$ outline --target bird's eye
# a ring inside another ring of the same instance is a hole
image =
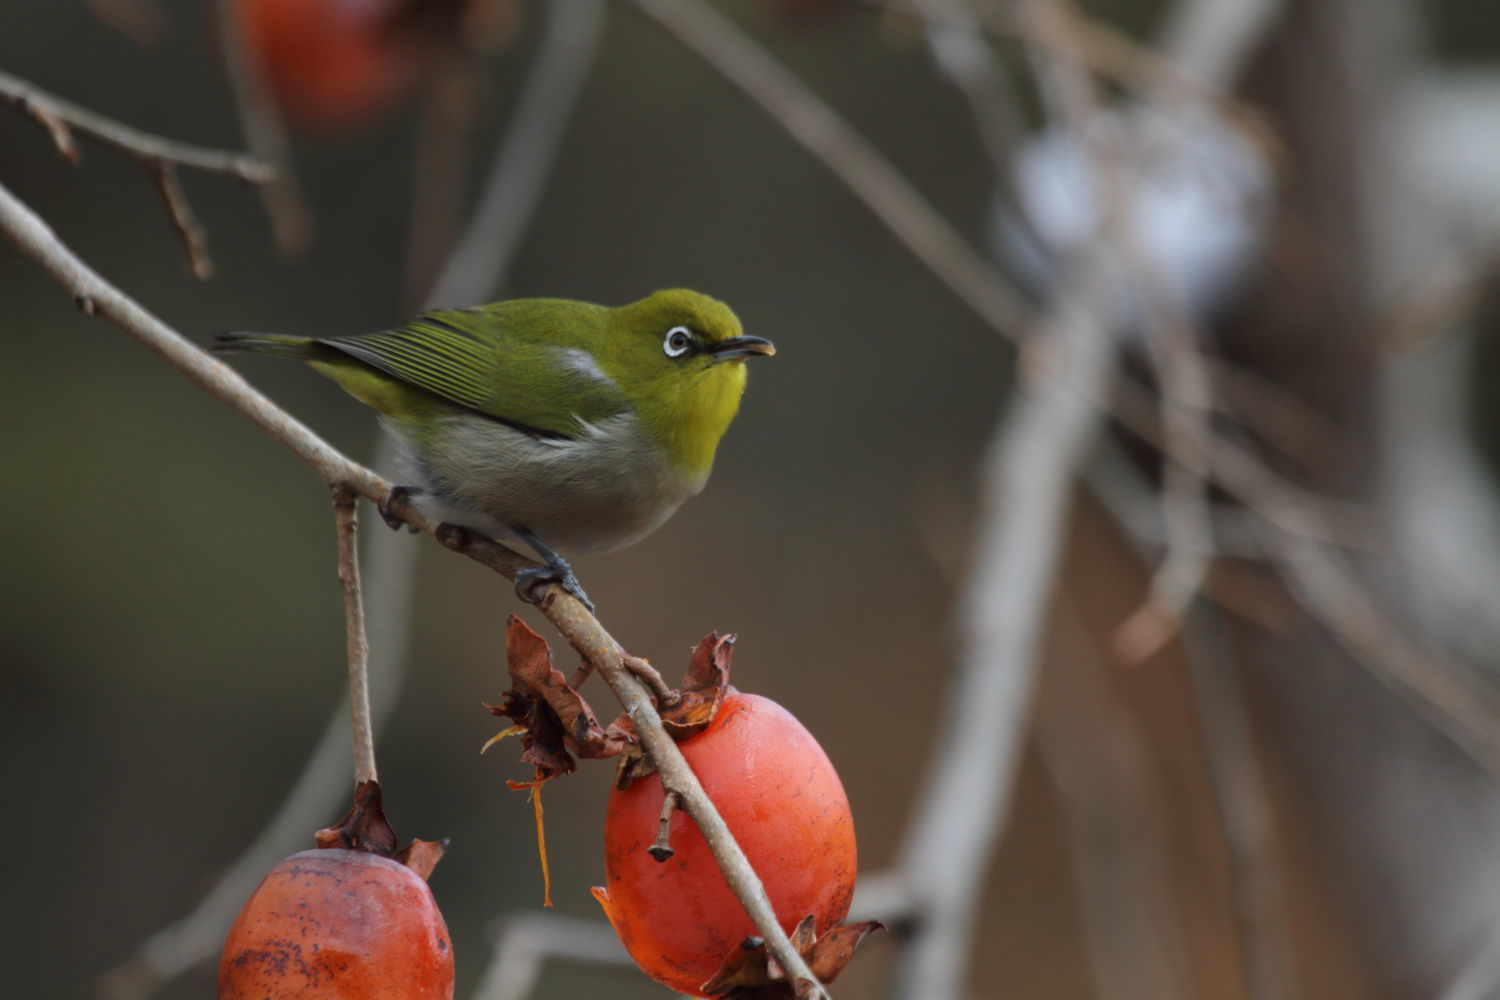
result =
[[[676,326],[669,330],[663,342],[664,353],[669,357],[678,357],[686,353],[692,345],[692,335],[686,327]]]

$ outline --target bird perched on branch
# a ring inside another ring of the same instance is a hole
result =
[[[560,550],[574,554],[607,551],[631,544],[657,528],[707,481],[718,443],[737,412],[746,378],[744,360],[775,353],[768,339],[744,335],[738,318],[724,303],[692,291],[671,288],[619,308],[561,299],[517,299],[469,309],[429,312],[396,329],[350,336],[306,337],[251,333],[221,334],[215,350],[258,353],[302,360],[380,413],[405,446],[403,473],[413,484],[396,488],[429,516],[506,541],[524,541],[547,565],[518,573],[515,589],[527,601],[535,584],[553,580],[593,608]]]

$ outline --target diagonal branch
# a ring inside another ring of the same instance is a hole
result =
[[[71,135],[75,131],[145,161],[167,162],[186,168],[224,175],[245,182],[262,183],[274,176],[274,168],[250,156],[178,142],[141,131],[57,97],[11,74],[0,72],[0,100],[38,121],[51,135],[61,154],[74,161],[79,156]]]
[[[380,504],[390,497],[391,485],[371,470],[349,459],[266,397],[229,366],[206,354],[101,276],[68,249],[38,215],[0,185],[0,230],[65,288],[86,312],[108,319],[211,395],[253,422],[313,468],[326,485]],[[624,649],[577,599],[549,583],[539,597],[538,608],[585,659],[591,661],[629,714],[664,783],[677,789],[689,814],[698,825],[728,883],[772,953],[794,979],[817,981],[778,923],[764,888],[677,746],[666,733],[648,692],[626,666]],[[450,532],[401,503],[394,512],[412,526],[512,580],[519,570],[537,565],[493,541],[470,532]],[[827,997],[819,985],[810,997]]]
[[[826,166],[942,281],[966,304],[996,329],[1014,331],[1024,324],[1032,309],[990,261],[977,251],[869,143],[816,94],[717,11],[696,0],[634,0],[640,8],[739,87]]]

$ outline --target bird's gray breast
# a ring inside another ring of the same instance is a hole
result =
[[[416,435],[401,434],[406,447],[404,474],[428,493],[419,503],[434,517],[482,531],[501,540],[513,540],[512,527],[525,527],[552,547],[570,553],[604,551],[628,545],[658,527],[686,499],[700,491],[704,480],[683,474],[642,432],[633,415],[621,414],[595,424],[582,423],[578,435],[567,438],[541,438],[470,411],[455,409]]]

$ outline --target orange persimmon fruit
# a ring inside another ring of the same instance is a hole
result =
[[[219,968],[218,1000],[451,1000],[454,986],[453,954],[447,928],[424,878],[400,862],[371,853],[342,849],[314,849],[295,854],[276,865],[251,896],[228,933]]]
[[[848,912],[856,877],[856,847],[851,813],[842,784],[823,749],[794,716],[770,699],[730,690],[709,727],[679,743],[681,750],[765,886],[780,924],[788,931],[812,914],[819,936],[842,922]],[[659,863],[648,851],[656,839],[665,794],[659,776],[652,774],[611,793],[605,825],[606,887],[593,890],[631,956],[648,976],[680,992],[698,995],[731,953],[756,931],[721,875],[698,828],[682,810],[672,814],[669,832],[670,859]]]

